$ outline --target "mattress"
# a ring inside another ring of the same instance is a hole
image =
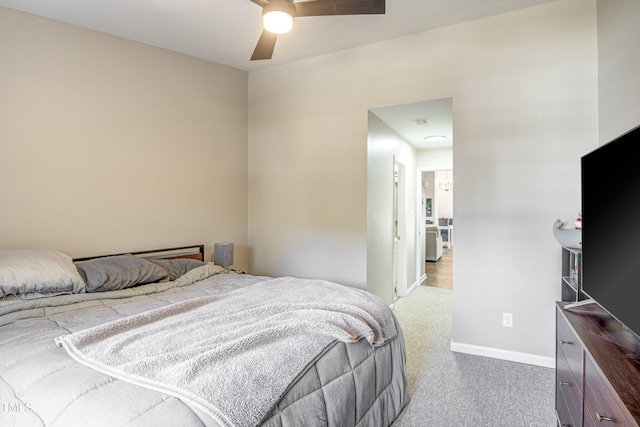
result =
[[[229,294],[272,279],[226,271],[184,284],[179,278],[171,282],[145,284],[131,288],[95,293],[60,295],[32,300],[0,304],[0,426],[155,426],[230,426],[234,424],[211,415],[193,402],[162,390],[151,388],[107,374],[77,361],[55,342],[56,338],[197,298]],[[401,329],[391,312],[398,333],[379,346],[362,339],[352,342],[333,340],[300,372],[256,425],[271,426],[388,426],[395,420],[409,400],[405,370],[405,344]]]

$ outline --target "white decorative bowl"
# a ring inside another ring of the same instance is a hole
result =
[[[560,219],[556,219],[553,226],[553,234],[556,239],[563,247],[581,249],[581,244],[582,236],[581,229],[567,228],[562,228],[563,224]]]

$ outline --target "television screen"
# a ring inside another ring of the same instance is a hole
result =
[[[582,202],[582,284],[584,293],[591,298],[634,333],[640,337],[640,162],[634,151],[640,147],[640,126],[583,156],[581,160]]]

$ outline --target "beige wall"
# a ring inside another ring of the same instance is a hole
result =
[[[206,244],[209,257],[214,241],[230,241],[236,244],[236,266],[247,267],[246,227],[247,223],[247,73],[190,57],[7,9],[0,9],[0,249],[53,247],[75,256],[99,254],[199,243]]]
[[[640,2],[636,0],[597,0],[598,26],[599,94],[599,126],[600,142],[605,143],[635,127],[640,126],[640,55],[640,26],[637,21],[640,16]]]
[[[249,198],[249,243],[252,249],[251,266],[263,274],[319,275],[362,287],[375,278],[367,277],[367,110],[376,107],[453,97],[455,196],[456,235],[455,240],[453,341],[455,350],[552,365],[554,354],[554,301],[559,299],[560,248],[551,231],[555,218],[574,218],[580,206],[579,157],[597,145],[597,57],[595,0],[563,0],[495,17],[374,44],[250,73]],[[502,312],[513,312],[514,328],[502,328]]]

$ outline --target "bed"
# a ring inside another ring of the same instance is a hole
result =
[[[324,281],[253,276],[204,262],[204,245],[73,259],[56,250],[0,251],[0,426],[226,426],[390,426],[409,401],[405,369],[405,344],[401,329],[390,308],[368,292]]]

